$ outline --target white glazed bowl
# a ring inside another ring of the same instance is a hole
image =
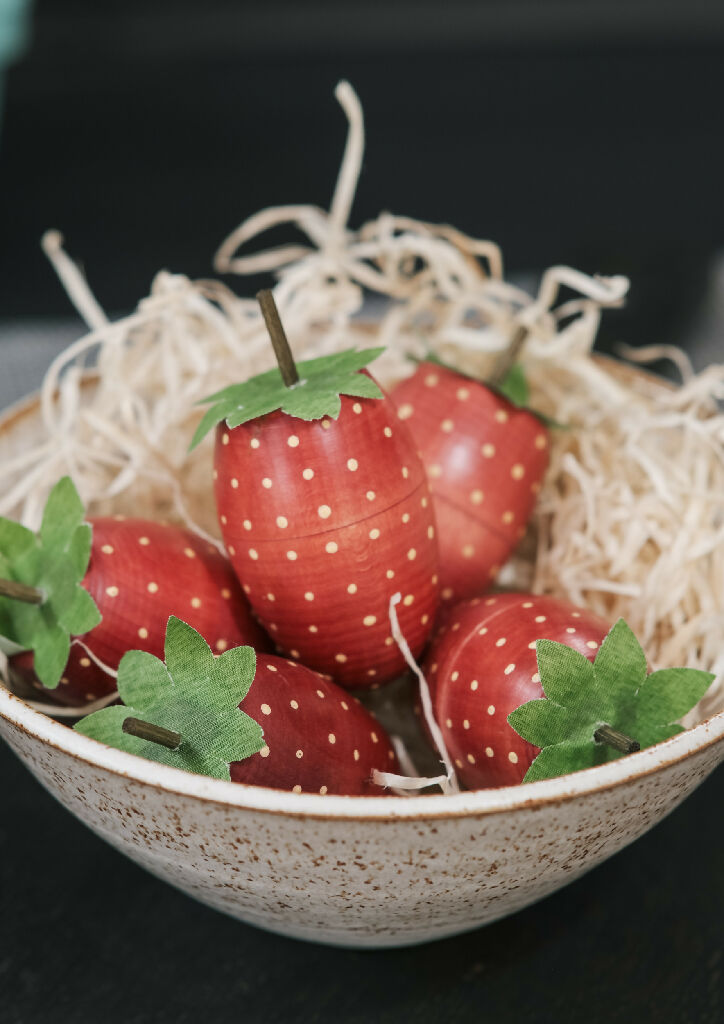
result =
[[[550,781],[451,796],[356,798],[297,794],[218,781],[163,766],[99,744],[44,716],[0,686],[0,732],[42,785],[95,832],[156,875],[202,901],[243,921],[294,937],[339,945],[375,947],[408,945],[463,932],[516,911],[573,880],[650,829],[685,798],[724,758],[724,712],[661,744],[609,764]],[[22,448],[37,429],[37,403],[31,400],[0,418],[0,457]]]

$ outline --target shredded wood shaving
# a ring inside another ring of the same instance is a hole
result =
[[[521,323],[530,331],[522,359],[532,387],[532,405],[571,427],[554,433],[551,468],[523,552],[506,569],[505,582],[568,598],[613,619],[624,615],[647,650],[652,667],[678,664],[714,670],[719,677],[691,721],[724,706],[724,421],[719,403],[724,396],[724,365],[695,374],[683,353],[675,349],[638,350],[638,358],[668,356],[681,370],[682,387],[671,389],[620,365],[596,361],[591,354],[602,308],[621,304],[629,284],[624,277],[590,277],[564,266],[547,269],[535,296],[504,280],[501,250],[491,241],[472,239],[455,229],[385,213],[355,231],[347,224],[365,150],[362,111],[354,91],[343,81],[335,93],[349,121],[347,144],[329,212],[307,205],[269,208],[249,218],[226,239],[216,256],[216,269],[245,275],[269,270],[276,275],[275,298],[297,358],[308,358],[348,347],[386,344],[388,350],[375,367],[386,384],[412,372],[410,359],[432,351],[469,373],[485,377]],[[49,489],[62,474],[70,472],[91,514],[122,513],[179,520],[218,539],[211,487],[211,439],[189,456],[188,445],[201,413],[194,404],[210,393],[275,364],[256,301],[238,298],[222,283],[160,272],[149,295],[129,317],[110,323],[54,232],[45,237],[44,247],[90,331],[58,356],[48,371],[42,389],[42,436],[21,451],[12,449],[0,467],[0,512],[36,528]],[[310,242],[242,254],[238,250],[279,224],[298,228]],[[380,309],[372,326],[364,304],[371,295]]]

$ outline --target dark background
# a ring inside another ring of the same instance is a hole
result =
[[[342,76],[352,81],[364,104],[368,131],[367,156],[352,222],[356,225],[383,209],[449,223],[502,244],[510,272],[530,272],[561,261],[594,272],[630,274],[633,284],[629,309],[606,317],[604,342],[620,336],[633,343],[680,340],[709,283],[712,257],[724,240],[722,96],[724,92],[724,7],[714,0],[319,0],[268,0],[264,3],[184,0],[42,0],[36,6],[31,48],[9,74],[4,130],[0,145],[0,316],[65,315],[69,306],[39,251],[38,238],[48,226],[64,230],[70,251],[80,257],[106,309],[127,311],[147,292],[153,275],[161,266],[195,276],[210,274],[212,253],[225,234],[248,214],[266,205],[294,202],[329,204],[347,125],[331,91]],[[256,285],[235,279],[237,289]]]
[[[295,202],[329,203],[345,137],[345,120],[331,93],[340,76],[351,80],[364,103],[369,143],[353,224],[387,209],[454,225],[502,243],[509,271],[524,276],[561,261],[591,272],[630,274],[633,284],[627,312],[607,314],[602,342],[688,341],[701,307],[709,302],[724,238],[723,161],[724,9],[719,3],[685,0],[497,0],[390,0],[244,3],[219,0],[39,0],[28,53],[10,70],[0,145],[0,393],[9,401],[34,384],[58,339],[57,323],[71,308],[37,247],[45,228],[59,227],[109,312],[128,311],[146,292],[159,267],[207,277],[216,245],[240,220],[265,205]],[[671,1024],[720,1024],[724,1019],[722,956],[724,777],[721,770],[652,833],[580,881],[533,908],[467,936],[409,950],[369,953],[332,950],[261,933],[203,908],[155,880],[93,836],[48,797],[5,748],[0,748],[0,1020],[5,1024],[192,1024],[200,1020],[262,1024],[474,1021],[592,1024],[634,1020]]]

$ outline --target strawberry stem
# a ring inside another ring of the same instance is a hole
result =
[[[598,728],[594,734],[594,740],[599,743],[604,743],[613,747],[624,754],[628,754],[636,752],[640,750],[640,743],[623,733],[607,725],[603,725]]]
[[[529,335],[529,329],[523,325],[519,325],[513,334],[507,348],[503,351],[487,381],[490,385],[497,387],[501,385],[517,360],[520,353]]]
[[[14,581],[5,579],[0,579],[0,597],[5,597],[36,605],[40,605],[44,603],[46,599],[46,594],[38,588]]]
[[[279,314],[271,289],[266,289],[257,293],[257,298],[271,341],[284,384],[289,388],[300,380],[297,369]]]
[[[134,717],[128,717],[123,721],[122,731],[127,734],[159,744],[169,749],[174,750],[178,749],[182,742],[182,736],[178,733]]]

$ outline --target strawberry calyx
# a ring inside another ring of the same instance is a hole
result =
[[[651,746],[683,731],[678,721],[701,700],[714,678],[713,674],[692,668],[668,668],[648,674],[646,657],[638,641],[624,619],[619,619],[607,634],[593,662],[567,645],[544,639],[536,640],[536,656],[544,697],[529,701],[510,713],[506,720],[523,739],[541,749],[522,781],[529,782],[554,777],[608,762],[626,754]]]
[[[177,617],[171,616],[168,621],[163,661],[146,652],[137,650],[127,652],[120,662],[117,681],[119,694],[123,704],[105,708],[85,717],[74,726],[78,732],[126,752],[199,774],[230,781],[230,764],[247,758],[264,748],[263,731],[257,722],[238,708],[250,690],[256,671],[256,655],[253,648],[244,645],[215,656],[201,635]]]
[[[242,383],[230,386],[202,400],[199,404],[213,403],[199,423],[190,446],[192,451],[210,431],[223,420],[231,429],[280,409],[289,416],[309,421],[325,418],[338,419],[341,409],[341,395],[381,400],[383,394],[376,382],[363,370],[384,351],[384,346],[360,351],[350,349],[295,364],[271,291],[263,291],[257,295],[279,367],[258,375]]]
[[[68,659],[71,637],[85,634],[101,622],[101,615],[94,600],[81,584],[90,561],[92,529],[84,520],[84,507],[70,477],[65,476],[55,485],[47,500],[40,529],[37,534],[12,520],[0,518],[0,576],[3,582],[0,588],[0,649],[9,655],[30,650],[34,652],[34,669],[38,678],[46,688],[56,689]]]

